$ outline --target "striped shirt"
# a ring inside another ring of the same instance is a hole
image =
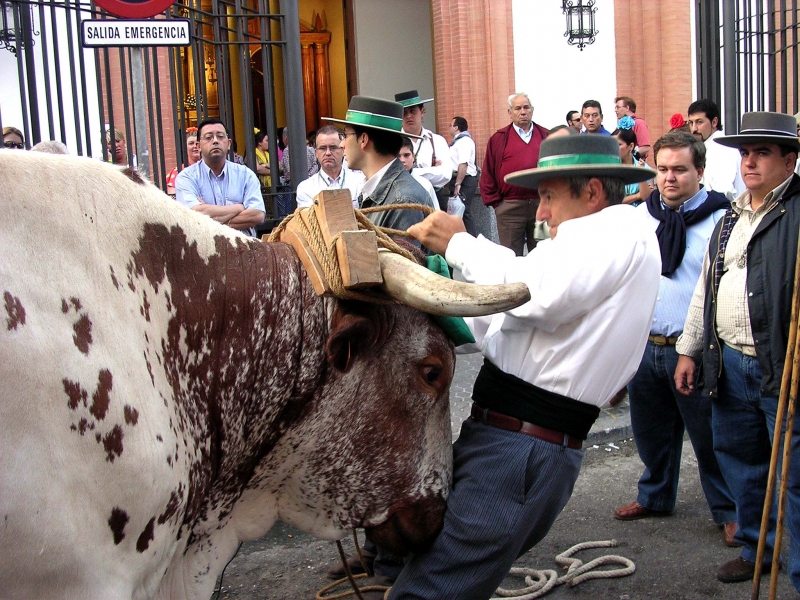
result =
[[[749,314],[747,282],[747,246],[753,234],[765,215],[774,208],[788,187],[792,178],[790,177],[766,195],[763,204],[756,210],[752,210],[750,192],[746,191],[737,198],[732,205],[732,209],[740,215],[732,230],[724,256],[723,271],[717,296],[716,321],[716,330],[721,341],[733,346],[753,346],[754,342]],[[694,291],[682,334],[676,346],[677,353],[698,358],[702,352],[703,328],[703,308],[705,300],[706,282],[709,265],[709,253],[706,252],[703,262],[702,272]]]

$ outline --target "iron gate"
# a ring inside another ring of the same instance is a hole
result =
[[[285,122],[289,130],[290,165],[306,163],[299,25],[296,1],[280,0],[280,12],[270,11],[270,0],[191,0],[173,5],[166,14],[155,19],[189,19],[191,45],[186,47],[142,48],[142,71],[137,70],[129,48],[83,48],[80,41],[81,22],[87,19],[115,19],[87,0],[0,0],[0,126],[12,125],[22,130],[29,147],[45,139],[64,142],[72,153],[110,161],[108,138],[116,128],[124,134],[130,163],[136,162],[164,190],[168,171],[187,162],[186,130],[208,116],[218,116],[229,128],[247,165],[255,169],[254,128],[268,131],[272,170],[277,174],[278,138],[277,90],[284,90]],[[269,188],[263,188],[269,220],[274,222],[291,209],[293,202],[292,190],[282,188],[276,175]],[[144,81],[144,129],[136,120],[136,101],[131,92],[135,76]],[[145,139],[136,139],[135,131],[146,131]]]
[[[798,113],[800,98],[800,74],[798,29],[800,17],[800,0],[696,0],[698,97],[711,99],[717,102],[723,110],[725,131],[729,134],[738,133],[741,113],[765,110],[792,114]]]

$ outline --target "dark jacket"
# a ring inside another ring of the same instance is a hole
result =
[[[399,160],[395,159],[379,182],[376,188],[362,204],[362,208],[408,203],[419,204],[430,206],[430,198],[427,191],[406,171]],[[423,220],[425,216],[422,211],[405,209],[403,210],[388,210],[367,215],[370,221],[377,226],[386,227],[404,231],[410,226]]]
[[[800,178],[796,173],[777,205],[765,215],[747,245],[747,284],[750,319],[757,358],[762,370],[761,395],[767,397],[778,397],[788,342],[794,275],[800,223]],[[704,393],[715,398],[717,394],[718,380],[722,373],[721,350],[716,330],[716,308],[714,283],[714,264],[718,251],[723,218],[719,221],[709,242],[709,257],[710,263],[706,280],[706,292],[704,308],[703,371]]]
[[[480,181],[480,186],[482,202],[488,206],[497,206],[503,199],[500,191],[504,184],[500,179],[501,166],[508,135],[514,124],[509,125],[495,132],[489,140],[483,164]],[[543,141],[547,136],[549,130],[533,122],[531,126],[538,130]],[[538,197],[535,190],[527,190],[527,197]]]

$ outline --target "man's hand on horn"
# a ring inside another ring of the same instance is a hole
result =
[[[442,211],[436,211],[428,216],[422,221],[408,228],[407,232],[431,251],[438,254],[444,255],[451,238],[457,233],[466,231],[463,221],[460,217],[448,214]]]

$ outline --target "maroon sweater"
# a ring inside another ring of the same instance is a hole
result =
[[[488,143],[480,181],[481,196],[484,204],[494,206],[504,199],[525,199],[538,198],[538,192],[534,189],[510,185],[504,182],[504,177],[510,173],[517,171],[536,167],[541,143],[547,137],[547,129],[533,123],[533,134],[529,143],[525,144],[510,124],[494,133]]]

